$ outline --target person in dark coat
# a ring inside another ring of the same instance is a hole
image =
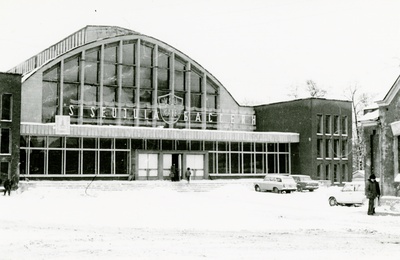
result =
[[[4,182],[4,196],[5,196],[7,192],[10,197],[10,194],[13,182],[12,184],[12,180],[11,180],[7,178]]]
[[[380,194],[380,189],[379,184],[376,180],[376,178],[374,174],[371,174],[367,182],[366,189],[366,197],[367,197],[369,201],[368,210],[368,215],[372,215],[375,214],[375,205],[374,203],[376,198],[378,198],[379,200]]]
[[[189,167],[188,167],[185,173],[186,178],[189,184],[190,181],[191,171]]]

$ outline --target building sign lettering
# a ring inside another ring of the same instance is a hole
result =
[[[241,124],[246,125],[256,125],[256,116],[254,115],[235,114],[211,112],[194,112],[186,111],[183,103],[183,99],[177,96],[170,94],[158,97],[158,106],[155,108],[140,109],[136,108],[120,107],[122,108],[114,107],[83,106],[83,116],[87,118],[95,118],[100,117],[106,119],[114,119],[133,120],[137,119],[142,120],[162,120],[168,124],[174,124],[178,122],[188,122],[201,123],[204,119],[206,123],[214,124],[219,123]],[[78,115],[79,107],[74,105],[69,105],[69,116],[73,117]]]

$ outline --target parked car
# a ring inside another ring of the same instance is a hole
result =
[[[319,188],[319,184],[318,181],[312,180],[310,176],[306,175],[290,175],[295,181],[297,185],[297,190],[299,191],[308,190],[312,192],[313,191]]]
[[[328,198],[329,204],[330,206],[343,205],[351,206],[352,205],[356,206],[360,206],[364,204],[367,199],[365,195],[365,182],[363,181],[358,181],[356,182],[350,182],[345,184],[344,187],[329,195],[329,200]]]
[[[293,178],[290,176],[278,174],[269,174],[265,176],[265,178],[261,181],[255,182],[254,185],[255,191],[261,192],[262,191],[271,191],[277,193],[283,193],[281,192],[289,193],[296,190],[296,184]]]

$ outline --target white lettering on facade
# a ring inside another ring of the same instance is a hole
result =
[[[201,117],[199,112],[197,112],[195,120],[197,122],[201,122]]]
[[[139,109],[133,109],[123,108],[119,109],[115,107],[100,107],[100,116],[103,118],[112,117],[112,118],[135,119],[139,119]],[[240,117],[240,121],[236,123],[246,124],[246,118],[251,118],[251,124],[256,125],[256,115],[240,115],[234,114],[212,113],[206,113],[207,123],[224,123],[224,115],[225,116],[229,116],[230,124],[235,124],[235,122],[237,117]],[[174,110],[162,110],[164,111],[153,110],[155,111],[143,109],[142,119],[148,120],[151,112],[153,112],[151,119],[156,120],[160,120],[160,113],[164,113],[178,117],[180,115]],[[99,108],[93,107],[86,108],[86,110],[89,110],[89,115],[92,119],[96,117],[96,110]],[[190,111],[183,111],[183,121],[186,122],[190,121]],[[69,105],[68,110],[69,116],[75,116],[75,105]],[[195,122],[202,122],[202,116],[201,112],[196,112],[196,115],[194,119]],[[213,120],[213,117],[218,120]],[[225,123],[228,123],[226,118]]]

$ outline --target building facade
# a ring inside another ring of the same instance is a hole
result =
[[[399,146],[400,132],[400,78],[399,76],[383,100],[377,101],[375,106],[364,111],[364,116],[359,120],[362,128],[365,158],[364,165],[366,179],[372,174],[375,174],[379,179],[382,194],[391,196],[396,195],[396,188],[400,181],[400,171],[399,167],[400,159],[400,150]]]
[[[0,104],[0,130],[0,178],[1,184],[6,178],[18,181],[20,154],[20,129],[21,85],[21,75],[10,73],[0,73],[0,97],[1,95]]]
[[[256,131],[272,131],[295,132],[300,134],[300,143],[292,149],[293,166],[292,173],[310,175],[313,179],[320,180],[327,180],[333,183],[341,183],[345,181],[351,181],[352,175],[352,107],[350,101],[336,100],[332,100],[320,98],[308,98],[257,106],[255,108],[255,113],[257,118]]]
[[[245,177],[259,176],[268,173],[292,173],[291,148],[299,143],[299,134],[294,132],[275,132],[257,131],[257,117],[253,107],[240,106],[221,83],[201,65],[180,51],[161,41],[134,31],[118,27],[98,26],[87,26],[10,70],[10,72],[22,74],[21,105],[21,177],[54,179],[61,178],[126,178],[138,180],[152,180],[169,179],[172,165],[178,169],[180,179],[187,166],[193,169],[193,179]]]

